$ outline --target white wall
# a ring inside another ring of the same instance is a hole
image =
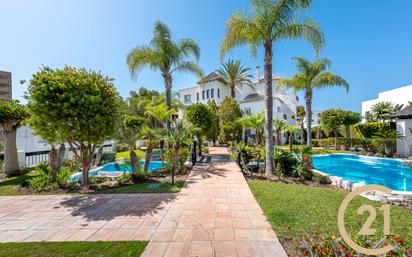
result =
[[[397,120],[396,125],[397,123],[397,131],[405,138],[401,139],[397,139],[397,153],[403,156],[407,157],[412,155],[412,135],[410,129],[412,129],[412,119],[407,119],[409,120]]]
[[[395,104],[402,104],[406,106],[408,103],[408,101],[412,101],[412,85],[407,85],[409,86],[406,86],[387,91],[382,92],[378,94],[378,98],[365,101],[362,102],[362,116],[364,116],[366,112],[371,110],[372,105],[373,105],[379,102],[385,101],[394,103]]]

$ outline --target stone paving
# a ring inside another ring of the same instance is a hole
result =
[[[185,186],[179,194],[137,194],[70,196],[66,195],[50,196],[32,196],[0,197],[0,242],[57,241],[82,241],[149,240],[150,242],[142,257],[236,257],[251,256],[264,257],[287,256],[253,196],[243,176],[234,162],[230,161],[226,148],[210,148],[212,161],[195,166]]]

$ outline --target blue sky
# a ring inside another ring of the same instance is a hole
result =
[[[115,79],[115,85],[122,96],[127,96],[130,90],[136,90],[142,86],[163,91],[163,82],[160,74],[147,70],[140,73],[136,82],[130,79],[125,61],[126,55],[132,47],[149,42],[152,35],[152,26],[155,20],[162,20],[170,26],[175,39],[187,37],[195,39],[201,47],[201,55],[200,64],[206,73],[216,70],[220,63],[218,51],[224,32],[224,23],[235,11],[250,10],[250,0],[172,0],[125,0],[121,1],[111,0],[39,0],[35,1],[19,0],[0,0],[2,12],[0,16],[1,31],[0,44],[0,70],[13,71],[13,97],[21,100],[25,87],[19,84],[19,80],[27,79],[43,65],[62,68],[65,64],[98,70]],[[340,88],[315,91],[314,109],[337,107],[359,111],[361,101],[376,97],[378,92],[398,87],[412,83],[412,20],[410,16],[412,1],[402,0],[353,0],[337,1],[315,0],[308,14],[321,25],[326,37],[326,45],[319,56],[332,59],[332,71],[346,78],[351,87],[349,94]],[[313,59],[314,55],[310,46],[303,41],[283,41],[274,46],[274,73],[287,77],[292,76],[296,70],[290,57],[298,55]],[[246,48],[238,48],[227,57],[241,59],[250,69],[253,76],[255,65],[264,65],[262,52],[255,58],[251,57]],[[195,85],[197,78],[188,74],[182,74],[175,77],[174,89]]]

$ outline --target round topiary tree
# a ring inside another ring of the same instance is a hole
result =
[[[196,103],[196,104],[189,105],[185,110],[185,119],[190,122],[197,128],[196,132],[199,140],[199,145],[202,146],[202,136],[204,136],[208,135],[210,131],[213,126],[213,122],[217,122],[214,119],[213,115],[210,108],[205,104],[200,103]],[[201,152],[201,148],[200,146],[200,150]]]
[[[48,130],[52,129],[54,133],[69,143],[71,148],[77,150],[73,152],[81,162],[82,166],[82,181],[83,185],[88,185],[88,176],[96,146],[101,144],[105,140],[112,138],[116,130],[116,124],[119,108],[119,97],[111,79],[98,72],[93,71],[82,68],[79,69],[67,66],[63,69],[53,69],[48,67],[44,67],[31,78],[26,97],[28,103],[27,105],[29,113],[34,120],[42,121],[42,125],[38,124],[33,128],[38,131],[44,128]]]
[[[18,173],[19,169],[16,142],[16,129],[20,126],[22,121],[28,116],[25,106],[21,105],[18,101],[15,100],[10,102],[2,101],[0,99],[0,132],[4,132],[4,170],[7,175],[12,175]]]

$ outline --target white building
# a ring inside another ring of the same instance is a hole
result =
[[[316,127],[320,125],[321,125],[320,113],[323,112],[318,110],[313,110],[312,113],[312,127]],[[307,128],[307,120],[305,115],[304,122],[304,128]]]
[[[402,87],[387,91],[386,91],[379,93],[377,98],[371,100],[363,101],[362,104],[362,116],[364,117],[366,112],[369,111],[374,104],[385,101],[387,102],[391,102],[395,104],[402,104],[407,107],[409,101],[412,101],[412,85],[408,85],[403,87]]]
[[[180,99],[186,106],[195,103],[206,103],[210,100],[214,100],[218,106],[225,99],[223,98],[231,96],[231,90],[219,77],[214,71],[198,82],[198,86],[191,87],[182,89],[178,91]],[[245,115],[255,115],[264,110],[265,110],[265,102],[264,98],[265,90],[265,78],[260,76],[260,68],[256,66],[256,71],[255,82],[253,82],[253,88],[245,84],[235,88],[235,99],[239,104]],[[273,75],[273,115],[275,119],[283,119],[290,125],[296,125],[296,109],[298,105],[298,99],[297,95],[282,88],[278,90],[277,85],[280,78],[278,75]],[[183,111],[179,110],[179,117],[183,117]]]

